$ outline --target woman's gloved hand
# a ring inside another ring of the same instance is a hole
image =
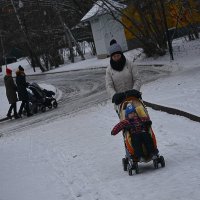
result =
[[[142,93],[140,91],[133,89],[131,90],[129,90],[125,92],[126,96],[127,97],[131,97],[132,96],[136,97],[140,99],[142,99]]]
[[[122,102],[126,97],[125,93],[124,92],[122,93],[117,93],[113,95],[112,99],[112,103],[115,103],[117,105],[121,104]]]

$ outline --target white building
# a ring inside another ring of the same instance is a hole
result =
[[[109,14],[107,13],[110,13],[109,9],[114,9],[112,8],[108,8],[109,5],[103,5],[102,1],[97,1],[91,9],[81,20],[82,22],[89,21],[91,25],[94,40],[96,48],[98,58],[105,58],[109,55],[108,53],[108,49],[110,45],[110,40],[115,39],[121,46],[123,51],[129,50],[128,49],[127,43],[126,39],[123,26],[120,23],[113,19],[113,17]],[[125,8],[125,5],[118,3],[114,1],[110,0],[111,4],[121,9]],[[119,17],[118,13],[115,11],[114,13],[116,17],[120,18]]]

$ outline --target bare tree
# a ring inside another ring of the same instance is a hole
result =
[[[42,71],[49,70],[53,66],[57,67],[64,62],[60,49],[70,48],[72,52],[74,45],[81,56],[84,60],[83,52],[82,54],[78,41],[79,39],[74,36],[71,30],[75,26],[76,26],[87,11],[91,5],[91,0],[85,0],[82,1],[78,0],[28,0],[0,0],[0,30],[5,31],[6,35],[1,37],[4,45],[4,51],[0,47],[0,56],[4,54],[9,54],[9,51],[14,47],[21,49],[24,53],[24,55],[30,57],[30,62],[34,68],[39,66]],[[19,8],[19,3],[21,4]],[[78,9],[82,8],[82,10]]]

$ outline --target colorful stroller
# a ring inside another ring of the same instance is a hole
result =
[[[124,171],[128,171],[130,177],[133,173],[134,170],[137,175],[139,172],[139,168],[138,163],[142,161],[134,160],[134,149],[132,144],[132,140],[134,139],[128,130],[126,130],[123,132],[126,154],[125,158],[122,159],[122,162]],[[118,115],[119,113],[120,120],[124,120],[125,118],[125,111],[127,104],[131,104],[135,106],[138,117],[143,118],[150,118],[146,108],[142,100],[134,96],[130,96],[125,99],[119,106]],[[144,155],[143,162],[148,162],[153,161],[154,167],[156,169],[158,169],[159,165],[161,165],[161,167],[165,167],[165,162],[164,157],[159,155],[155,158],[153,159],[148,153],[144,145],[142,144],[143,151]],[[151,126],[149,129],[149,135],[150,133],[153,140],[153,142],[154,148],[157,149],[157,144],[155,135]]]

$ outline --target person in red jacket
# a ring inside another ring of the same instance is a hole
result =
[[[115,135],[119,133],[120,131],[125,130],[129,131],[133,139],[132,138],[132,143],[134,150],[134,159],[141,161],[144,156],[142,145],[143,144],[144,144],[148,153],[152,158],[152,159],[156,159],[158,156],[158,151],[157,147],[156,150],[154,147],[153,140],[151,136],[148,131],[152,123],[150,119],[148,117],[142,118],[138,117],[135,107],[131,104],[128,104],[125,111],[125,115],[126,119],[121,121],[116,125],[114,127],[111,132],[111,135]]]

